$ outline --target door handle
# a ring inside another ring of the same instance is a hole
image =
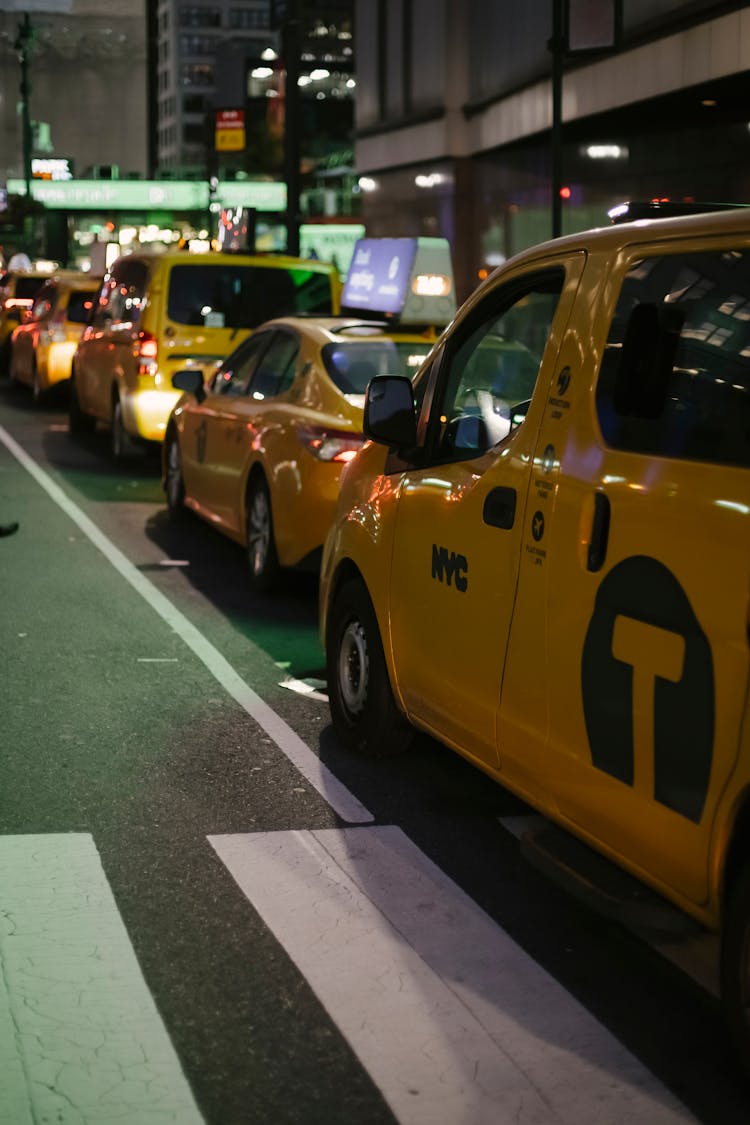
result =
[[[607,495],[603,492],[596,492],[594,498],[594,511],[591,534],[588,550],[587,561],[587,569],[592,572],[600,570],[604,563],[607,551],[610,520],[610,503]]]
[[[488,525],[504,529],[511,529],[514,523],[516,507],[516,490],[508,487],[496,487],[487,494],[483,507],[483,519]]]

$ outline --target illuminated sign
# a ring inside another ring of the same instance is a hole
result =
[[[215,120],[215,151],[242,151],[245,147],[245,117],[243,109],[217,109]]]
[[[70,181],[73,177],[70,161],[66,158],[32,158],[31,165],[32,177],[49,181]]]
[[[400,324],[445,326],[456,313],[455,289],[449,244],[444,238],[364,238],[357,241],[342,292],[341,303],[343,309],[368,311],[372,313],[397,317]]]
[[[209,203],[209,187],[206,181],[189,181],[120,180],[116,181],[86,180],[53,181],[31,180],[31,196],[51,209],[111,211],[124,210],[200,210],[207,211]],[[261,212],[283,212],[286,208],[286,184],[272,182],[236,181],[218,184],[215,198],[224,207],[252,207]],[[25,195],[25,182],[20,179],[10,179],[7,184],[9,194]]]

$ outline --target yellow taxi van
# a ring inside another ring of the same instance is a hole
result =
[[[48,390],[65,382],[70,378],[72,360],[78,341],[89,316],[103,279],[99,276],[77,271],[61,271],[48,278],[40,288],[23,323],[16,328],[11,337],[10,380],[30,386],[35,402]]]
[[[413,382],[393,376],[372,379],[365,399],[364,446],[343,472],[338,505],[322,558],[320,607],[333,725],[342,743],[360,754],[392,754],[406,747],[415,728],[430,732],[546,816],[548,826],[525,837],[522,848],[544,868],[615,915],[670,928],[716,931],[721,937],[721,991],[731,1035],[746,1069],[750,1070],[750,416],[750,209],[622,223],[559,239],[523,252],[495,271],[466,301]]]
[[[99,422],[109,427],[112,456],[117,458],[131,454],[140,443],[163,441],[169,415],[180,396],[171,384],[171,374],[189,367],[209,371],[262,322],[278,315],[331,315],[339,310],[341,281],[333,264],[278,255],[139,251],[116,258],[103,282],[93,310],[74,355],[69,397],[69,424],[72,435],[90,430]]]
[[[324,539],[333,518],[342,468],[362,445],[362,416],[365,390],[372,376],[389,373],[412,377],[435,344],[438,329],[445,326],[455,312],[455,293],[449,247],[445,239],[360,239],[341,293],[345,315],[337,317],[280,317],[261,325],[225,359],[208,383],[196,369],[176,373],[172,384],[186,392],[171,414],[162,450],[163,480],[169,513],[178,518],[186,507],[247,548],[251,586],[260,593],[272,590],[284,568],[318,569]],[[360,306],[368,316],[357,315]]]

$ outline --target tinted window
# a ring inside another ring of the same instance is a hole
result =
[[[742,250],[647,258],[636,263],[625,277],[606,345],[597,386],[597,410],[604,440],[613,447],[645,453],[732,464],[750,465],[750,255]]]
[[[27,277],[17,277],[15,283],[15,297],[21,299],[33,299],[36,295],[44,282],[45,278]]]
[[[83,324],[87,322],[96,296],[95,291],[73,290],[69,296],[68,303],[65,315],[67,320],[73,323],[78,323]]]
[[[251,397],[260,400],[278,395],[287,390],[293,381],[296,357],[299,349],[297,340],[286,333],[276,333],[270,345],[260,359],[250,381],[247,392]]]
[[[432,344],[404,343],[385,339],[361,343],[345,342],[327,345],[321,350],[327,373],[339,389],[346,394],[363,394],[371,378],[376,375],[391,374],[413,376],[431,350]]]
[[[168,316],[177,323],[232,328],[254,328],[272,317],[301,313],[330,314],[333,310],[330,278],[326,273],[271,267],[243,266],[222,262],[216,264],[173,266],[170,275],[168,303]]]
[[[537,275],[524,284],[491,293],[452,340],[442,365],[441,384],[432,412],[434,437],[438,460],[476,456],[498,443],[523,421],[533,394],[564,278],[562,271],[556,270],[547,274]]]
[[[215,376],[212,385],[212,393],[226,395],[241,395],[245,393],[248,381],[259,355],[264,351],[271,338],[271,333],[260,333],[246,341],[228,357]]]

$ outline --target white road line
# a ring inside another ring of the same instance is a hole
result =
[[[256,910],[306,978],[402,1125],[553,1125],[674,1125],[695,1121],[686,1108],[597,1021],[394,826],[336,830],[211,836],[210,843]]]
[[[166,1030],[144,980],[90,834],[53,834],[0,837],[0,1124],[27,1125],[39,1122],[117,1122],[123,1125],[200,1125],[203,1121]]]
[[[298,770],[342,819],[351,823],[364,823],[373,821],[373,815],[328,769],[288,724],[267,705],[245,682],[226,659],[200,632],[126,557],[15,440],[4,428],[0,426],[0,440],[27,471],[100,551],[110,563],[172,629],[203,663],[221,685],[267,734]]]

